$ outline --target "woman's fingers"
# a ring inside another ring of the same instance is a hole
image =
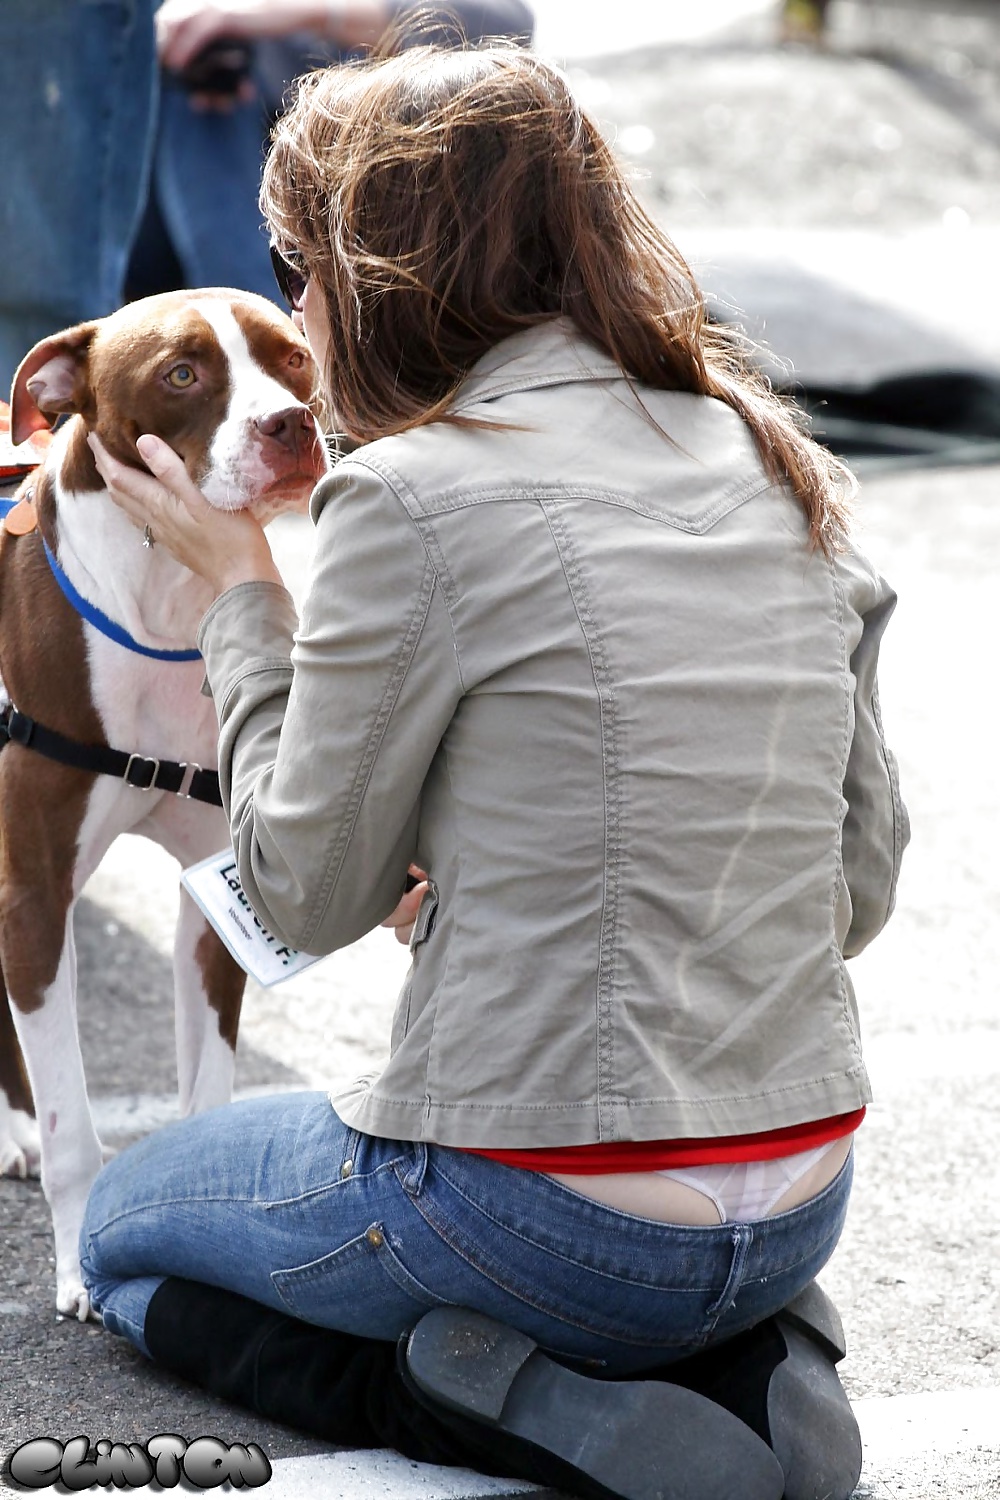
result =
[[[282,583],[261,526],[248,510],[221,511],[210,505],[188,473],[181,458],[163,440],[148,434],[137,439],[137,450],[150,474],[118,461],[93,433],[88,439],[100,473],[112,499],[139,528],[149,527],[151,543],[164,548],[191,571],[206,579],[218,594],[242,582],[259,581]]]
[[[417,878],[417,883],[404,894],[397,906],[380,925],[393,930],[398,943],[408,944],[420,905],[427,888],[426,872],[411,864],[410,873]]]
[[[96,434],[90,434],[88,439],[98,471],[105,483],[112,500],[140,527],[158,518],[167,494],[158,479],[120,461],[110,454]]]
[[[136,446],[138,453],[152,474],[169,494],[195,516],[202,515],[211,508],[189,475],[180,456],[163,440],[153,435],[144,435],[137,438]]]
[[[112,499],[140,525],[166,520],[180,508],[197,519],[212,509],[188,474],[182,459],[162,440],[152,435],[141,436],[136,443],[137,452],[149,470],[149,474],[122,462],[110,454],[96,434],[91,434],[88,438],[99,472],[107,485]]]

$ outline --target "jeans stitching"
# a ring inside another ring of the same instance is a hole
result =
[[[678,1287],[664,1286],[659,1283],[639,1280],[609,1271],[602,1271],[586,1260],[578,1260],[558,1249],[531,1238],[519,1230],[497,1218],[481,1203],[471,1198],[436,1165],[436,1169],[454,1192],[477,1213],[502,1232],[509,1235],[532,1249],[551,1256],[567,1265],[599,1275],[626,1286],[631,1286],[650,1291],[673,1291],[703,1293],[710,1291],[711,1287]],[[442,1227],[419,1206],[426,1220],[438,1235],[447,1243],[451,1243]],[[672,1226],[686,1229],[690,1226]],[[462,1253],[454,1244],[457,1253]]]
[[[428,1308],[443,1305],[447,1300],[436,1293],[411,1272],[393,1247],[382,1223],[374,1222],[366,1231],[314,1261],[299,1267],[275,1268],[269,1273],[269,1279],[281,1301],[297,1316],[301,1317],[294,1294],[300,1290],[307,1292],[331,1280],[336,1281],[345,1268],[358,1262],[376,1266],[381,1274],[403,1295],[415,1304]],[[377,1245],[368,1237],[374,1229],[380,1232],[381,1238]]]
[[[737,1224],[732,1227],[733,1256],[728,1277],[719,1298],[707,1308],[705,1322],[702,1332],[700,1342],[704,1343],[711,1335],[724,1312],[734,1305],[745,1275],[748,1256],[754,1237],[752,1224]]]

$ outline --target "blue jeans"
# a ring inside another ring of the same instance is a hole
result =
[[[188,93],[167,78],[163,87],[154,154],[152,191],[156,194],[160,216],[181,266],[184,286],[229,286],[257,293],[285,307],[274,280],[269,251],[270,235],[263,225],[258,200],[265,134],[263,107],[258,101],[237,105],[229,113],[199,112],[192,107]]]
[[[805,1205],[761,1221],[708,1227],[673,1226],[623,1214],[536,1174],[451,1149],[366,1136],[344,1125],[323,1093],[300,1093],[241,1102],[169,1126],[123,1152],[102,1170],[91,1191],[81,1235],[82,1277],[107,1327],[144,1351],[145,1308],[163,1277],[177,1276],[232,1290],[303,1321],[374,1339],[395,1340],[435,1305],[471,1307],[517,1328],[557,1355],[616,1376],[674,1360],[747,1329],[781,1308],[814,1278],[835,1249],[845,1218],[852,1171],[851,1158],[833,1184]]]
[[[108,314],[120,304],[127,255],[144,199],[151,158],[157,91],[157,75],[152,18],[156,0],[2,0],[0,7],[0,138],[4,142],[3,187],[0,196],[0,241],[4,257],[0,273],[0,392],[6,396],[16,364],[36,341],[73,323]]]

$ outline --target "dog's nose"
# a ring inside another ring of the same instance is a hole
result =
[[[296,449],[304,442],[312,442],[316,435],[315,419],[307,408],[297,405],[279,411],[264,414],[254,419],[254,425],[263,437],[269,438],[290,449]]]

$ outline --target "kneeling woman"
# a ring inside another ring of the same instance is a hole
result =
[[[199,636],[221,723],[220,770],[242,882],[261,918],[294,947],[327,954],[388,919],[414,950],[383,1071],[342,1092],[253,1100],[169,1127],[112,1161],[95,1184],[82,1235],[83,1274],[107,1328],[208,1388],[339,1443],[390,1443],[417,1458],[462,1462],[605,1496],[847,1497],[859,1473],[858,1433],[834,1368],[842,1347],[837,1315],[812,1281],[834,1250],[848,1209],[852,1136],[869,1097],[846,963],[890,915],[906,824],[878,713],[875,660],[894,597],[849,539],[841,473],[749,368],[728,331],[707,325],[701,296],[674,246],[640,209],[607,148],[558,73],[520,50],[421,50],[311,77],[278,127],[262,190],[284,280],[319,363],[331,422],[359,446],[314,493],[315,562],[300,620],[252,520],[210,511],[169,449],[149,436],[138,445],[156,479],[100,458],[120,504],[217,591]]]

